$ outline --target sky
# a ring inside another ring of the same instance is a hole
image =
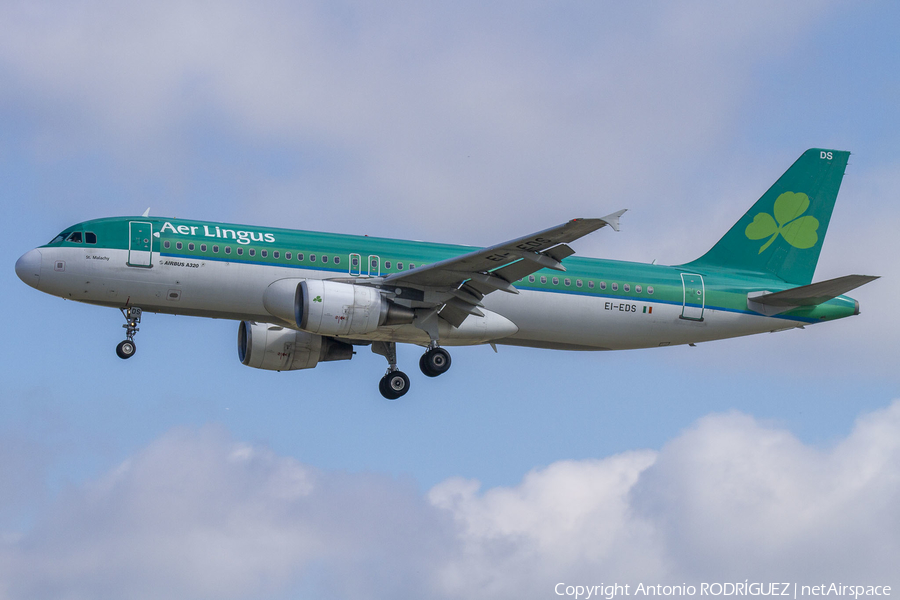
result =
[[[0,598],[554,598],[569,585],[758,582],[900,586],[900,373],[896,366],[900,325],[892,299],[899,295],[900,95],[900,5],[889,2],[408,2],[28,2],[0,1],[0,251],[4,342],[0,352]],[[412,377],[411,392],[391,403],[376,391],[385,360],[363,348],[353,359],[298,372],[260,372],[239,364],[235,322],[146,314],[137,335],[138,355],[122,362],[113,351],[123,335],[118,311],[60,300],[23,285],[14,274],[15,259],[77,221],[150,211],[154,215],[487,246],[579,217],[599,217],[627,207],[620,233],[606,228],[571,245],[583,256],[680,265],[703,254],[803,151],[814,146],[852,151],[814,280],[856,273],[883,276],[855,292],[862,315],[806,329],[682,347],[612,353],[559,352],[499,346],[452,349],[453,369],[432,381],[414,368],[421,349],[399,347],[400,366]]]

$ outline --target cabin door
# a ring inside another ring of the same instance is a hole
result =
[[[129,223],[129,250],[127,262],[127,266],[142,267],[152,267],[152,224],[148,222],[143,222],[133,221]]]
[[[698,274],[681,273],[681,277],[683,282],[683,307],[681,318],[691,320],[702,321],[705,305],[705,291],[704,282],[702,276]]]

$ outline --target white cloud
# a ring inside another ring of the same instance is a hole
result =
[[[567,218],[630,207],[654,206],[662,224],[678,210],[664,205],[694,173],[684,169],[727,139],[753,81],[755,63],[800,44],[824,9],[821,4],[761,2],[729,7],[699,1],[661,7],[582,5],[564,8],[514,3],[456,3],[425,9],[413,2],[366,5],[325,2],[285,3],[123,3],[96,1],[52,4],[8,3],[0,11],[0,66],[6,74],[5,98],[38,112],[42,131],[33,145],[42,154],[80,153],[100,147],[122,156],[133,171],[162,172],[172,180],[200,162],[196,127],[230,140],[229,152],[271,144],[331,158],[309,170],[298,164],[295,176],[261,178],[253,206],[263,219],[293,213],[303,195],[314,194],[340,212],[359,210],[360,205],[444,233],[449,219],[474,236],[459,242],[478,243],[500,218],[527,226],[557,221],[563,207]]]
[[[635,451],[596,460],[562,461],[528,473],[519,485],[480,490],[477,482],[449,478],[423,496],[411,483],[376,475],[318,471],[262,447],[232,442],[219,428],[173,431],[95,482],[67,489],[31,530],[4,537],[0,551],[0,598],[59,598],[169,597],[246,598],[294,596],[302,592],[326,597],[417,598],[497,598],[552,597],[555,583],[663,583],[752,580],[899,586],[900,540],[900,406],[900,401],[860,418],[849,436],[828,449],[806,446],[785,430],[738,413],[706,416],[659,451]]]

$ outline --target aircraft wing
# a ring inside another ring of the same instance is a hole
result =
[[[408,286],[423,290],[445,292],[446,300],[441,300],[438,314],[455,326],[459,326],[469,314],[482,315],[478,308],[484,295],[499,290],[511,293],[519,293],[511,283],[544,268],[566,271],[561,261],[575,252],[566,244],[608,225],[619,231],[619,218],[626,210],[622,210],[599,219],[574,219],[561,225],[483,249],[404,272],[391,274],[384,279],[384,286]]]

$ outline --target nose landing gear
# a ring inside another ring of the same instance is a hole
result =
[[[116,354],[123,359],[127,359],[134,355],[136,351],[136,346],[134,340],[134,335],[140,329],[136,326],[141,322],[142,308],[134,307],[120,309],[127,322],[121,327],[126,328],[126,339],[119,343],[116,347]]]

